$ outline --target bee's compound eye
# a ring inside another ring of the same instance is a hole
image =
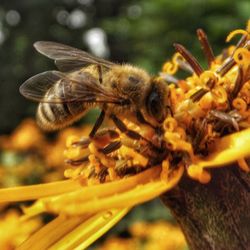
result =
[[[164,110],[161,96],[158,91],[156,91],[153,87],[153,89],[150,93],[147,99],[146,103],[146,107],[148,112],[150,116],[154,117],[158,122],[162,122],[164,118]]]
[[[128,78],[129,82],[136,85],[137,84],[140,82],[140,78],[139,80],[138,78],[133,76],[129,76]]]

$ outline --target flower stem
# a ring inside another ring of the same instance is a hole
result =
[[[198,183],[185,176],[174,190],[164,194],[161,198],[166,206],[170,209],[183,230],[190,248],[193,250],[231,249],[229,250],[249,249],[250,236],[250,232],[249,228],[250,224],[250,175],[240,170],[236,164],[225,168],[212,170],[212,180],[206,185]]]

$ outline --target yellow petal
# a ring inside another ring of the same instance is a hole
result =
[[[77,189],[83,186],[81,186],[80,182],[73,180],[67,180],[65,181],[60,181],[51,183],[26,186],[15,187],[11,188],[0,189],[0,202],[10,202],[28,200],[38,199],[39,198],[53,195],[57,195],[63,193],[72,191]]]
[[[99,238],[119,221],[129,212],[129,208],[122,209],[113,209],[106,211],[101,212],[91,217],[75,228],[73,231],[66,235],[59,241],[53,245],[48,249],[52,250],[57,250],[55,249],[65,250],[70,249],[81,250],[85,249],[90,245],[97,239]]]
[[[167,182],[161,180],[160,177],[156,180],[147,183],[138,185],[124,192],[117,193],[116,190],[113,190],[113,194],[106,197],[98,197],[94,196],[90,198],[86,201],[82,201],[81,198],[68,202],[66,199],[64,203],[58,204],[57,202],[48,200],[45,204],[48,211],[55,213],[64,213],[68,215],[78,215],[86,213],[95,213],[104,210],[112,208],[118,208],[131,207],[154,198],[171,189],[178,183],[183,173],[184,169],[185,168],[181,167],[174,172]]]
[[[199,180],[203,172],[203,168],[214,168],[226,165],[246,157],[246,158],[250,156],[250,129],[245,129],[245,130],[226,136],[222,138],[216,143],[214,151],[207,158],[198,160],[188,168],[188,174],[193,178]]]
[[[29,249],[37,250],[46,249],[53,244],[59,240],[63,237],[68,233],[75,229],[75,228],[89,217],[89,216],[85,215],[80,217],[73,216],[75,217],[73,217],[59,216],[43,227],[35,233],[27,240],[18,247],[18,250],[31,250]]]
[[[25,215],[22,219],[26,219],[35,215],[51,210],[50,206],[52,206],[54,211],[60,211],[60,208],[65,206],[70,203],[74,204],[99,198],[113,195],[119,193],[124,192],[138,186],[139,184],[143,184],[149,182],[154,179],[159,178],[161,171],[161,167],[154,167],[134,176],[108,183],[101,184],[90,186],[82,186],[75,191],[71,192],[67,192],[57,196],[51,196],[37,200],[32,206],[23,208]]]

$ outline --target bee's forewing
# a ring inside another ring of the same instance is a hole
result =
[[[69,71],[71,70],[78,69],[87,65],[94,64],[103,66],[109,68],[113,65],[113,63],[103,59],[95,57],[84,51],[62,44],[54,42],[44,41],[39,41],[34,44],[34,46],[38,52],[54,60],[58,68],[62,71]]]
[[[120,97],[114,95],[107,89],[103,86],[99,84],[97,80],[90,74],[86,72],[78,72],[77,74],[73,74],[69,75],[61,72],[55,71],[47,71],[36,75],[32,77],[22,84],[20,88],[20,93],[27,98],[38,102],[57,103],[82,102],[90,102],[114,103],[119,104],[125,101]]]

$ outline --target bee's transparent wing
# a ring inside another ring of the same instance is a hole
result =
[[[34,44],[34,46],[37,51],[51,59],[55,60],[55,63],[60,71],[69,71],[81,68],[82,67],[92,64],[104,66],[104,67],[109,68],[113,65],[115,65],[113,63],[103,59],[93,56],[86,52],[76,48],[70,47],[70,46],[54,42],[46,41],[39,41]]]
[[[36,75],[32,77],[22,84],[20,88],[20,93],[25,97],[32,100],[40,102],[55,103],[83,102],[98,103],[114,103],[120,105],[126,101],[122,98],[114,95],[106,88],[99,84],[99,82],[90,74],[86,72],[80,72],[77,74],[72,75],[68,75],[58,71],[47,71]]]

